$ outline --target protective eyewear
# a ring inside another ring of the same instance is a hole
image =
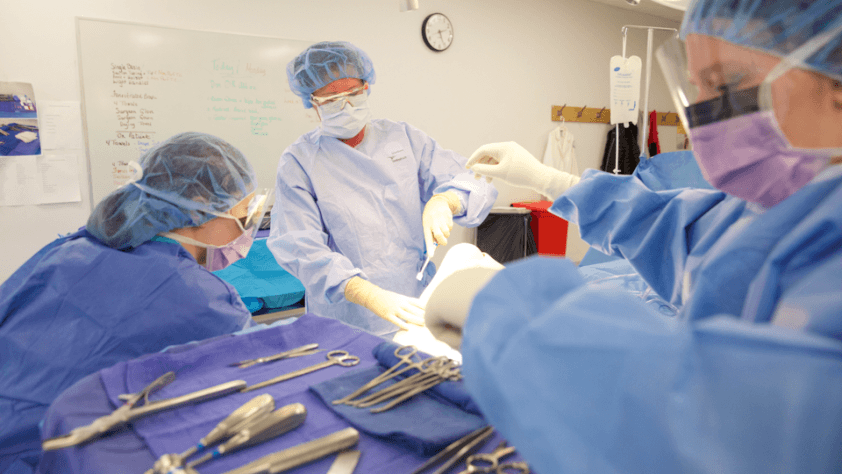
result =
[[[256,194],[249,204],[247,215],[238,219],[242,227],[243,232],[259,228],[264,218],[266,207],[274,190],[264,189],[260,194]]]
[[[326,113],[334,113],[342,110],[346,102],[355,107],[360,106],[366,99],[368,94],[364,92],[369,88],[367,83],[359,87],[340,93],[324,97],[317,97],[311,94],[310,99],[311,103],[319,108]]]
[[[691,78],[685,42],[679,39],[671,39],[664,43],[655,54],[659,62],[685,129],[695,128],[747,114],[758,112],[762,107],[763,83],[767,76],[745,66],[730,66],[725,52],[711,51],[711,64],[717,64],[720,60],[725,65],[707,68]]]

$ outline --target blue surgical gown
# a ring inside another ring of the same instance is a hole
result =
[[[377,118],[368,124],[363,141],[353,148],[335,138],[322,136],[318,128],[304,135],[284,151],[279,163],[276,186],[276,197],[271,217],[272,227],[268,245],[280,265],[304,284],[307,309],[314,314],[335,318],[378,335],[397,331],[396,326],[362,307],[348,302],[344,296],[345,285],[353,276],[359,276],[385,289],[408,296],[419,296],[435,271],[432,264],[421,282],[416,279],[425,258],[425,246],[422,228],[422,214],[425,204],[434,194],[452,190],[459,195],[464,213],[454,217],[454,222],[466,227],[477,226],[485,219],[497,196],[496,189],[484,181],[478,181],[464,167],[467,160],[455,152],[443,148],[427,135],[407,124]]]
[[[748,473],[842,472],[842,166],[833,166],[778,206],[764,210],[716,190],[693,188],[676,189],[654,168],[670,166],[668,153],[642,163],[633,176],[615,176],[591,170],[553,204],[552,211],[580,225],[582,238],[601,251],[626,258],[652,288],[679,310],[677,316],[664,315],[633,294],[589,286],[570,261],[537,257],[505,268],[476,296],[464,329],[463,372],[469,391],[494,426],[515,445],[540,473],[629,473],[674,472]]]
[[[195,259],[178,244],[152,241],[125,252],[104,245],[84,229],[48,244],[20,267],[0,288],[0,473],[31,472],[40,454],[40,437],[38,425],[50,403],[65,389],[88,374],[122,361],[174,345],[230,333],[253,324],[250,314],[232,287],[196,263]]]

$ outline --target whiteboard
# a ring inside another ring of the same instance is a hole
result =
[[[283,151],[301,135],[317,126],[319,118],[289,89],[285,66],[313,42],[227,33],[199,31],[77,17],[77,39],[83,110],[93,207],[106,195],[125,183],[131,175],[130,161],[137,161],[142,153],[173,135],[187,131],[205,132],[220,137],[240,149],[256,169],[259,188],[273,187],[278,161]]]

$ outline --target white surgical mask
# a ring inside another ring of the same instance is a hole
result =
[[[348,96],[337,101],[318,106],[319,113],[321,120],[321,130],[323,135],[343,139],[351,138],[357,135],[366,125],[370,121],[371,115],[367,102],[367,95],[365,92],[355,96]]]

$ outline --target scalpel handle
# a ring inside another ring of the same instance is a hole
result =
[[[239,468],[225,473],[226,474],[277,474],[346,449],[356,444],[360,438],[357,430],[353,428],[347,428],[323,437],[266,456]]]
[[[177,407],[185,404],[196,403],[220,397],[237,392],[248,385],[244,380],[236,380],[221,384],[205,389],[172,398],[152,402],[140,407],[134,408],[129,412],[128,419],[132,419],[152,413]]]

